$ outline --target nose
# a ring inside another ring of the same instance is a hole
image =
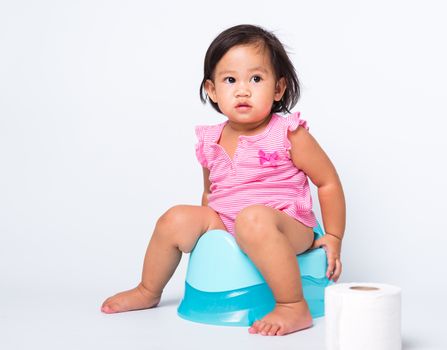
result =
[[[248,84],[247,84],[244,82],[240,82],[237,86],[235,90],[235,96],[238,97],[250,97],[251,95],[251,93]]]

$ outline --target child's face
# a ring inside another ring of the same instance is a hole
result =
[[[277,82],[268,50],[261,45],[240,45],[232,48],[225,54],[217,64],[214,73],[213,80],[207,80],[205,84],[205,88],[209,97],[217,104],[224,115],[226,115],[231,122],[239,124],[246,124],[257,123],[269,117],[273,102],[281,99],[286,88],[285,79],[281,78]]]

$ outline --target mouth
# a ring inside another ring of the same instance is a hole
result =
[[[242,111],[247,110],[251,108],[251,107],[252,106],[247,103],[240,103],[236,105],[236,109]]]

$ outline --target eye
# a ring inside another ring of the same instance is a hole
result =
[[[258,75],[254,75],[256,76],[253,76],[251,80],[255,82],[256,83],[257,83],[261,82],[262,78]]]
[[[225,77],[224,80],[224,82],[231,84],[235,83],[236,79],[232,77]]]

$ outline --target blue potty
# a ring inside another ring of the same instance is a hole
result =
[[[262,276],[250,259],[241,251],[232,235],[222,230],[211,230],[204,234],[198,241],[190,255],[185,284],[185,290],[183,298],[177,310],[180,317],[191,321],[209,324],[232,326],[250,326],[254,321],[263,317],[273,309],[275,304],[272,292]],[[324,316],[324,288],[333,283],[325,277],[327,261],[324,249],[320,248],[300,254],[297,258],[300,269],[304,296],[309,306],[313,318]],[[314,230],[315,238],[319,238],[324,234],[319,224]]]

